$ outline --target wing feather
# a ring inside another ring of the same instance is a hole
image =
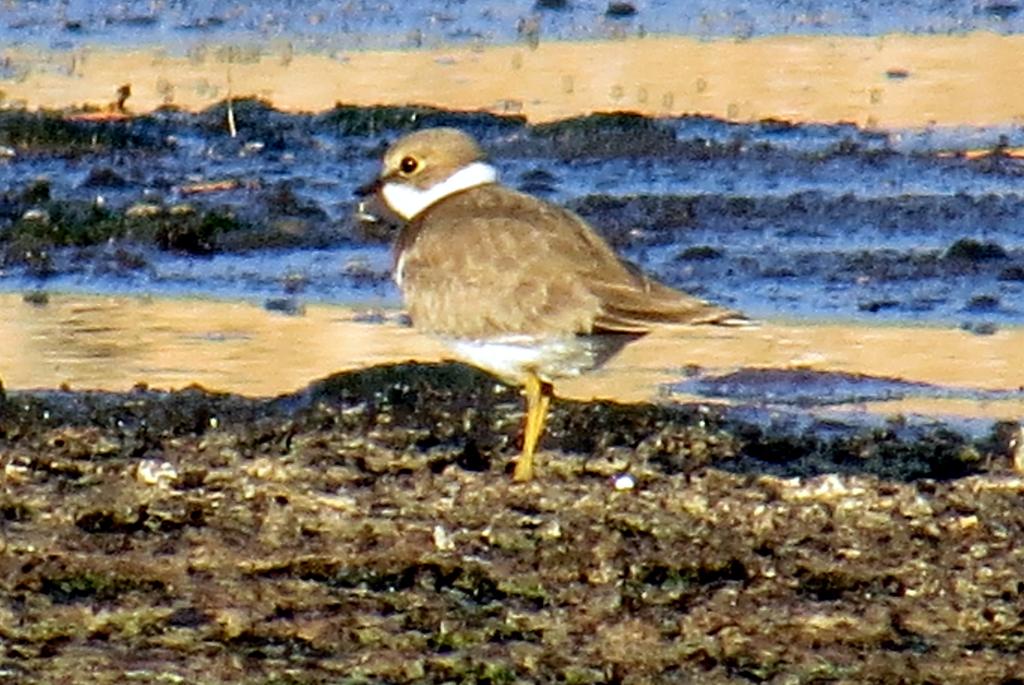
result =
[[[737,312],[724,309],[656,282],[619,258],[578,216],[559,207],[495,184],[467,190],[437,203],[408,227],[415,235],[399,238],[405,249],[402,258],[402,290],[414,324],[432,333],[457,337],[483,337],[524,333],[566,335],[599,331],[643,334],[658,325],[723,323],[742,318]]]

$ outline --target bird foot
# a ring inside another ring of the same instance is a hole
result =
[[[513,480],[517,482],[527,482],[533,479],[534,472],[532,455],[528,456],[524,454],[517,459],[513,475]]]

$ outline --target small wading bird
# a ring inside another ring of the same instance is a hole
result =
[[[533,457],[544,426],[556,379],[575,376],[601,365],[626,345],[662,325],[740,325],[747,321],[740,313],[719,307],[656,282],[617,256],[583,219],[568,210],[501,185],[476,140],[455,128],[433,128],[410,133],[387,149],[379,177],[356,192],[362,196],[376,193],[405,222],[394,246],[394,274],[414,326],[441,339],[462,360],[525,388],[526,414],[522,452],[514,469],[515,480],[526,481],[533,477]]]

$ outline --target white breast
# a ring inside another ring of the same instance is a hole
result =
[[[536,372],[543,380],[550,382],[557,378],[576,376],[596,365],[595,351],[586,338],[576,336],[540,339],[523,336],[504,336],[479,340],[444,338],[443,342],[450,347],[459,359],[513,382],[520,383],[528,371]]]

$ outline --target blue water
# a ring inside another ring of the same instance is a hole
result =
[[[846,125],[733,124],[699,116],[662,122],[675,132],[675,148],[662,154],[564,157],[527,128],[479,127],[478,132],[505,181],[579,210],[629,258],[673,285],[741,308],[757,317],[921,322],[990,330],[992,326],[1024,325],[1024,221],[1023,160],[1004,156],[975,159],[947,155],[950,150],[1024,144],[1021,131],[993,129],[872,133]],[[268,113],[247,123],[239,140],[203,126],[203,115],[166,114],[132,124],[149,144],[141,149],[110,150],[79,154],[25,153],[0,160],[0,191],[12,198],[41,177],[49,180],[52,197],[101,204],[118,211],[139,202],[231,211],[242,220],[264,225],[296,216],[282,216],[276,193],[285,186],[307,210],[297,217],[314,237],[294,250],[260,250],[196,258],[130,245],[146,262],[139,270],[112,268],[114,245],[53,253],[56,275],[40,280],[15,265],[0,271],[0,290],[36,289],[262,298],[281,296],[287,280],[305,280],[300,298],[349,304],[371,300],[398,305],[398,295],[388,278],[390,259],[385,242],[367,242],[355,218],[354,188],[375,175],[383,143],[393,135],[345,136],[316,116]],[[945,259],[946,250],[963,238],[996,244],[1006,256],[973,262]],[[235,180],[235,189],[195,195],[183,191],[191,182]],[[107,188],[86,182],[96,169],[112,170],[124,182]],[[697,247],[717,251],[714,259],[688,259],[686,249]]]
[[[401,2],[314,0],[298,3],[291,0],[233,1],[155,3],[145,0],[102,3],[89,0],[40,0],[6,3],[0,10],[0,44],[71,48],[94,42],[113,46],[155,42],[182,52],[208,41],[223,42],[242,41],[258,45],[277,40],[305,49],[340,50],[429,46],[454,42],[490,44],[519,40],[521,20],[536,17],[542,39],[583,40],[650,33],[684,34],[707,38],[749,38],[777,34],[880,35],[896,32],[925,33],[957,33],[978,30],[1009,33],[1024,31],[1024,13],[1018,3],[997,1],[873,0],[852,3],[833,0],[751,0],[743,2],[634,0],[635,15],[614,18],[605,14],[609,3],[599,0],[572,0],[564,10],[539,10],[533,1],[491,2],[408,0]]]

